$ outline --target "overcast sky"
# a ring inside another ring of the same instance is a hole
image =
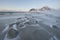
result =
[[[27,10],[33,8],[39,8],[43,6],[48,6],[52,8],[60,9],[60,0],[0,0],[0,10],[7,10],[5,9],[10,10]]]

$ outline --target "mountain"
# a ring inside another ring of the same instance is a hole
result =
[[[30,12],[36,12],[38,10],[34,8],[33,8],[28,11]]]
[[[43,6],[45,7],[39,8],[37,9],[33,8],[28,11],[32,12],[36,12],[47,11],[53,10],[53,9],[47,6]]]
[[[51,8],[47,6],[45,6],[39,9],[40,11],[51,10]]]

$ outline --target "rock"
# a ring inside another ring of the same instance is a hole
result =
[[[19,32],[13,29],[11,29],[9,30],[7,35],[9,35],[7,37],[11,39],[16,37],[17,36]]]

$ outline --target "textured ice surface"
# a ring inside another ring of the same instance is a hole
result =
[[[29,36],[33,38],[31,40],[33,39],[33,40],[37,40],[37,39],[34,39],[34,36],[32,36],[32,34],[34,35],[33,32],[34,32],[34,30],[40,30],[41,29],[41,30],[44,30],[44,31],[40,31],[39,32],[37,31],[36,33],[37,33],[35,36],[37,36],[36,38],[38,38],[39,39],[39,37],[41,37],[41,39],[43,39],[44,40],[44,37],[45,39],[48,40],[49,37],[49,40],[60,40],[60,12],[56,10],[55,12],[53,9],[52,11],[44,11],[44,12],[40,12],[40,13],[24,13],[24,14],[22,13],[22,14],[21,13],[20,14],[19,13],[16,14],[15,12],[12,16],[9,16],[9,17],[6,16],[6,17],[2,17],[0,19],[3,20],[5,19],[6,20],[6,19],[12,19],[15,18],[15,20],[14,21],[12,21],[12,23],[8,23],[9,21],[6,21],[7,23],[4,24],[9,24],[9,25],[6,26],[5,29],[2,32],[4,34],[5,32],[8,32],[9,29],[13,28],[15,30],[19,31],[19,33],[18,36],[16,38],[10,39],[7,36],[8,33],[5,34],[5,37],[3,38],[4,40],[25,40],[21,38],[24,38],[24,33],[26,33],[25,36],[27,35],[28,38],[27,39],[29,38]],[[42,34],[41,35],[43,35],[43,36],[39,36],[38,33],[42,32]],[[10,24],[13,24],[13,25],[9,26]],[[14,22],[15,24],[13,24]],[[44,33],[45,31],[46,33]],[[29,33],[31,33],[30,35]],[[48,34],[48,36],[46,34]],[[45,37],[44,34],[45,34]],[[32,28],[34,28],[32,29]],[[11,21],[10,21],[11,22]],[[21,34],[22,34],[22,35]],[[28,34],[29,34],[29,35]],[[20,36],[21,35],[21,36]],[[38,35],[38,36],[37,35]],[[23,36],[23,37],[22,36]]]

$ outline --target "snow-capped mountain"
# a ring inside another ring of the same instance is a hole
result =
[[[35,9],[33,8],[28,11],[32,12],[38,12],[45,11],[56,10],[47,6],[45,6],[37,9]]]
[[[50,10],[52,9],[47,6],[45,6],[39,9],[41,11]]]

